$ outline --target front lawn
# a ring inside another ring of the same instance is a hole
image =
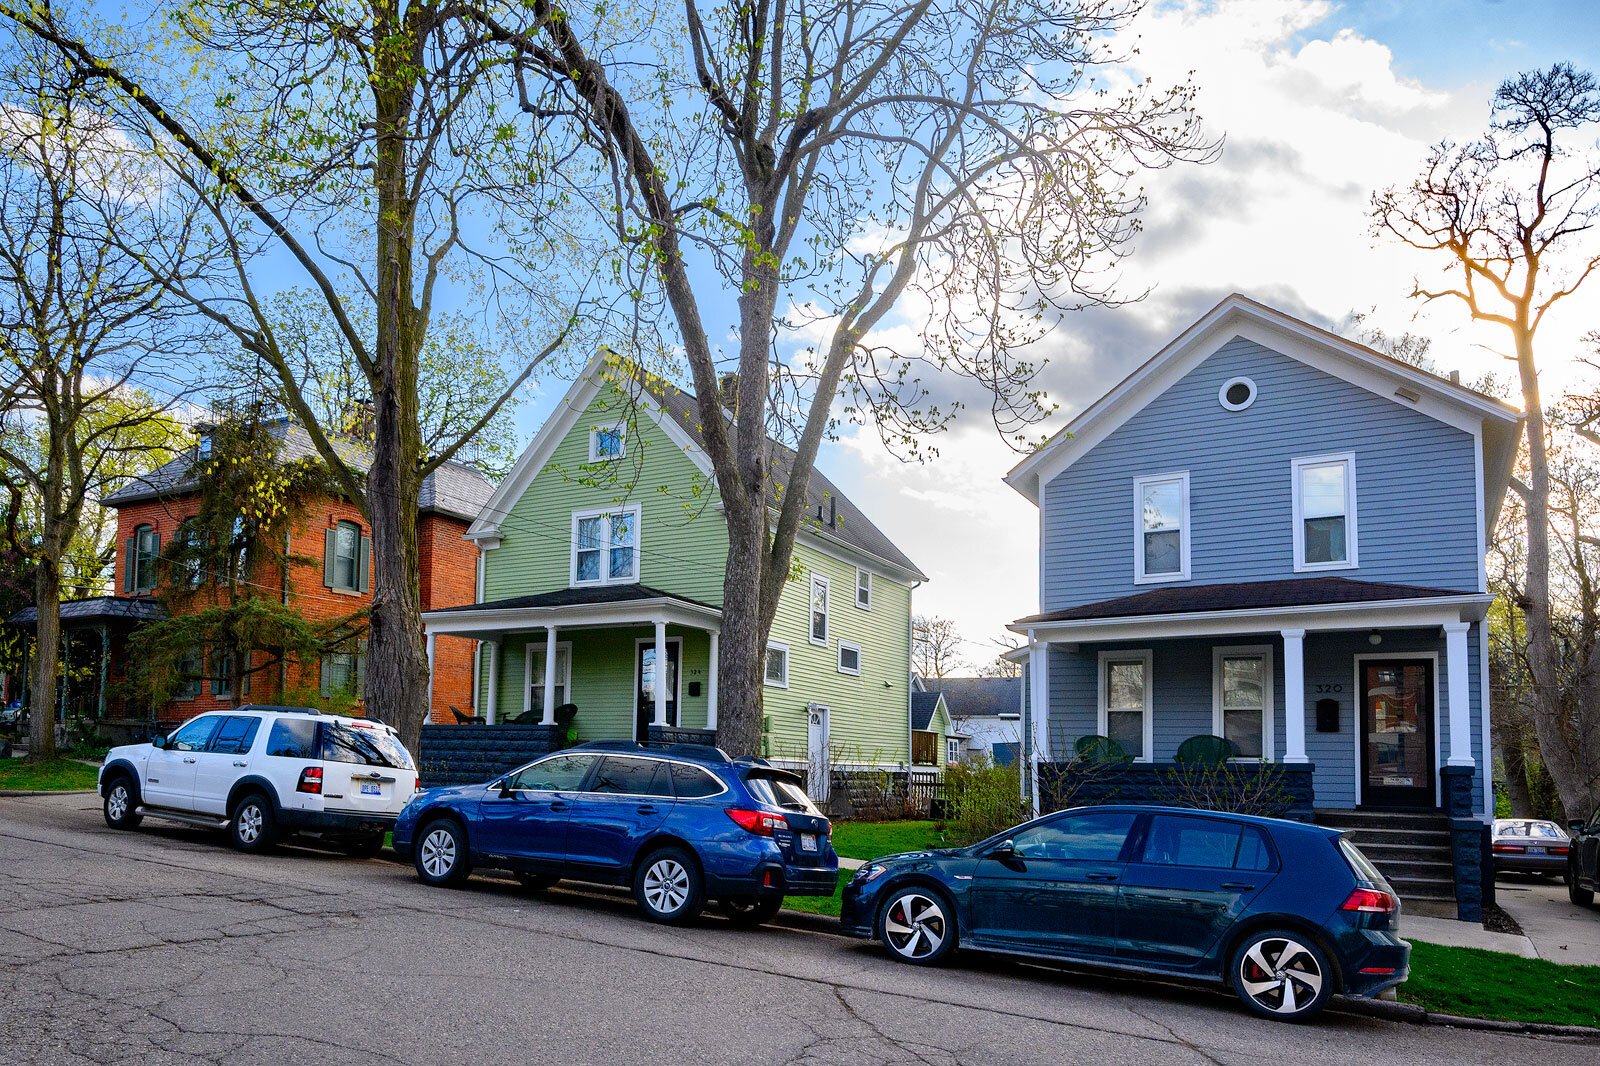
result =
[[[935,828],[933,821],[906,820],[902,821],[872,822],[847,821],[835,823],[832,828],[832,843],[837,853],[844,858],[867,860],[887,855],[949,845]]]
[[[1600,1026],[1600,966],[1572,966],[1485,950],[1413,942],[1410,979],[1398,989],[1399,999],[1439,1013],[1549,1024]]]
[[[785,909],[829,916],[838,917],[840,913],[842,888],[854,875],[854,871],[839,870],[836,891],[831,897],[811,896],[785,896],[783,905]]]
[[[9,759],[0,761],[0,790],[43,791],[60,791],[94,789],[97,784],[98,767],[67,758],[57,758],[41,764],[33,764],[24,759]]]

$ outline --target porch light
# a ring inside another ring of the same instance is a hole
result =
[[[1377,630],[1373,630],[1369,634],[1367,639],[1370,645],[1377,646],[1382,643],[1382,636]]]

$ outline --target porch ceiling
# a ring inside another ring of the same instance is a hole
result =
[[[639,584],[570,588],[422,613],[426,632],[492,640],[513,633],[558,628],[591,628],[646,625],[662,622],[719,632],[722,612],[716,607]]]

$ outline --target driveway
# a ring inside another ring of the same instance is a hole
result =
[[[238,855],[204,832],[155,826],[123,835],[104,828],[94,796],[0,798],[0,1062],[38,1064],[122,1061],[139,1063],[500,1064],[966,1064],[1063,1063],[1126,1064],[1381,1061],[1387,1064],[1594,1063],[1596,1045],[1417,1026],[1335,1013],[1307,1027],[1250,1018],[1219,993],[973,958],[930,971],[891,964],[870,947],[835,936],[784,929],[740,933],[711,918],[688,930],[646,925],[621,897],[555,890],[542,899],[524,895],[510,882],[477,879],[463,890],[430,889],[416,882],[407,866],[293,850],[256,857]]]
[[[1600,909],[1580,907],[1570,902],[1565,885],[1556,880],[1502,875],[1496,881],[1496,901],[1521,927],[1539,957],[1554,962],[1570,964],[1600,965]]]

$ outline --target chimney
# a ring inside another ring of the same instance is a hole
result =
[[[1456,385],[1461,385],[1461,375],[1459,370],[1451,370],[1449,374],[1449,378],[1452,383]]]
[[[738,412],[738,395],[739,375],[735,372],[723,373],[719,378],[719,396],[722,404],[736,416]]]

